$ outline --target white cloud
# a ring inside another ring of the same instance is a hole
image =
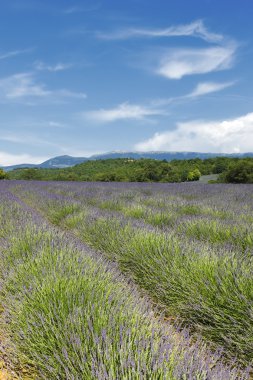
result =
[[[145,57],[145,66],[147,61],[157,61],[154,67],[152,63],[152,72],[170,79],[180,79],[186,75],[205,74],[212,72],[231,68],[234,61],[237,46],[234,41],[220,34],[214,33],[208,30],[201,19],[196,21],[188,24],[172,26],[160,29],[150,28],[128,28],[115,31],[108,33],[97,32],[96,36],[101,39],[108,40],[121,40],[133,38],[153,38],[190,37],[195,37],[216,45],[208,48],[193,48],[169,49],[162,53],[153,50],[151,54]]]
[[[77,93],[69,91],[65,89],[57,90],[48,90],[44,84],[37,83],[32,73],[19,73],[11,76],[0,79],[0,98],[8,100],[19,100],[23,99],[46,98],[54,99],[61,98],[69,97],[78,98],[86,98],[86,94],[82,93]]]
[[[130,104],[126,102],[121,104],[114,108],[110,109],[102,109],[86,112],[81,114],[86,118],[94,122],[101,123],[114,122],[114,121],[130,119],[140,120],[144,119],[149,116],[165,114],[165,112],[161,110],[152,107],[148,107],[140,105],[136,105]]]
[[[49,121],[48,124],[50,127],[57,128],[65,128],[66,126],[65,124],[55,121]]]
[[[211,82],[201,82],[203,83],[199,83],[191,93],[185,96],[186,97],[190,98],[193,97],[197,97],[205,95],[210,93],[217,92],[232,86],[236,82],[227,82],[223,83]]]
[[[213,33],[208,31],[204,24],[202,20],[197,20],[197,21],[184,25],[173,26],[166,28],[160,29],[138,28],[131,28],[120,30],[110,33],[97,33],[97,37],[102,39],[113,40],[119,40],[132,38],[143,37],[155,38],[162,37],[190,36],[196,37],[200,38],[209,42],[219,42],[224,39],[222,35]]]
[[[68,9],[63,10],[63,13],[67,15],[75,14],[76,13],[91,12],[95,11],[99,9],[101,4],[99,3],[94,3],[94,1],[89,5],[88,3],[86,6],[82,5],[82,7],[75,6],[67,8]]]
[[[230,68],[233,64],[236,47],[233,43],[229,46],[220,46],[201,49],[178,49],[172,50],[161,57],[159,66],[156,70],[156,73],[170,79],[180,79],[186,75],[201,74],[209,73],[215,71],[224,70]]]
[[[165,107],[176,102],[186,102],[194,98],[198,97],[214,92],[220,91],[235,84],[232,82],[221,83],[215,82],[202,82],[197,85],[193,90],[193,91],[188,94],[176,97],[167,98],[163,99],[154,99],[147,106],[132,104],[127,103],[129,102],[122,103],[115,108],[107,109],[101,109],[84,112],[80,115],[84,118],[97,123],[105,123],[112,122],[120,120],[125,120],[129,119],[138,120],[146,119],[151,116],[165,116],[169,114],[165,109]]]
[[[72,64],[60,63],[58,63],[54,65],[48,65],[41,61],[36,61],[34,65],[36,70],[43,71],[55,72],[62,71],[66,70],[73,66]]]
[[[41,147],[42,145],[47,146],[51,146],[59,148],[58,144],[51,141],[45,139],[41,137],[23,133],[22,134],[14,133],[6,133],[4,132],[0,134],[0,141],[3,141],[12,143],[17,144],[22,144],[36,146],[34,145],[39,146]]]
[[[65,147],[61,147],[61,153],[65,155],[65,154],[68,155],[75,157],[90,157],[94,155],[97,155],[102,153],[106,153],[105,151],[97,150],[90,150],[76,149],[76,147],[73,149],[69,146]]]
[[[2,60],[14,57],[31,51],[31,49],[24,49],[22,50],[16,50],[3,53],[0,53],[0,60]]]
[[[62,89],[60,90],[56,90],[51,92],[53,96],[54,95],[55,95],[59,97],[66,98],[87,99],[87,95],[85,93],[75,92],[66,89]]]
[[[249,113],[245,115],[234,119],[230,119],[222,121],[193,121],[181,123],[177,123],[177,129],[164,132],[157,133],[151,138],[136,145],[136,149],[140,151],[160,150],[173,151],[191,151],[223,153],[244,152],[252,151],[253,131],[253,113]]]
[[[51,94],[51,92],[45,89],[45,86],[35,83],[35,81],[32,74],[28,73],[20,73],[22,74],[17,74],[4,78],[0,79],[0,94],[8,99],[20,98],[25,97],[43,97],[47,96]]]
[[[77,7],[72,7],[68,8],[64,10],[63,11],[64,14],[71,14],[78,13],[82,11],[81,8]]]
[[[234,85],[236,81],[231,81],[233,82],[225,82],[221,83],[217,82],[204,82],[198,83],[196,87],[189,93],[188,94],[176,97],[166,98],[154,99],[151,103],[153,107],[164,107],[178,102],[180,104],[191,101],[193,98],[197,98],[208,94],[224,90],[225,89]]]
[[[0,152],[0,167],[2,166],[6,166],[20,164],[29,163],[38,164],[48,159],[48,157],[38,156],[33,156],[25,153],[23,154],[13,154],[1,151]]]

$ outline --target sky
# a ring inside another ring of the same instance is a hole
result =
[[[253,0],[14,0],[0,0],[0,23],[1,27],[0,48],[0,166],[24,163],[39,163],[51,157],[65,155],[84,157],[103,152],[116,151],[188,151],[224,153],[253,151],[253,25],[252,20]]]

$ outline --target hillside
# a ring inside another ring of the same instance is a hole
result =
[[[74,181],[131,182],[181,182],[198,180],[201,175],[219,174],[218,182],[226,182],[251,183],[253,178],[253,158],[244,159],[223,157],[216,157],[203,160],[198,158],[187,160],[173,160],[169,162],[165,160],[141,159],[124,159],[126,158],[87,161],[72,167],[66,168],[56,168],[52,169],[42,168],[36,168],[18,169],[8,172],[9,179],[42,180]]]
[[[168,161],[179,160],[187,160],[199,158],[200,159],[206,159],[218,157],[240,158],[253,157],[253,153],[249,152],[249,153],[228,154],[214,153],[188,152],[171,152],[161,151],[139,152],[122,152],[112,152],[89,156],[91,157],[75,157],[67,155],[59,156],[51,158],[39,164],[31,164],[27,163],[2,167],[5,171],[9,171],[22,168],[60,168],[71,167],[86,161],[102,160],[123,158],[138,159],[144,159],[142,158],[157,160],[164,160]]]

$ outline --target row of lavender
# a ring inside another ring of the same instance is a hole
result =
[[[71,229],[80,239],[98,250],[111,260],[117,263],[120,269],[146,292],[164,311],[168,318],[177,317],[195,332],[199,333],[210,342],[224,347],[226,355],[231,358],[236,357],[245,365],[252,364],[253,352],[253,275],[252,258],[253,236],[253,194],[251,185],[217,185],[181,184],[149,184],[33,183],[32,190],[27,193],[27,183],[20,183],[16,191],[29,203],[36,207],[55,224]]]
[[[75,216],[81,201],[70,202],[72,198],[67,199],[70,189],[66,187],[66,194],[60,195],[64,188],[60,185],[53,186],[54,191],[50,192],[43,184],[22,183],[19,188],[11,182],[7,183],[1,182],[0,187],[0,277],[1,329],[6,337],[5,351],[16,369],[28,363],[30,370],[30,378],[59,379],[127,379],[131,380],[148,379],[249,379],[248,370],[241,372],[234,366],[222,364],[222,355],[219,351],[212,353],[206,349],[203,343],[190,339],[188,332],[177,329],[164,321],[160,311],[154,309],[146,298],[137,291],[136,287],[123,277],[115,264],[109,262],[98,253],[89,248],[73,235],[54,227],[36,212],[38,207],[49,213],[49,206],[54,204],[55,216],[63,195],[64,207],[68,206],[74,211],[67,215]]]

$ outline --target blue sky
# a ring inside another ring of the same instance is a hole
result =
[[[1,45],[0,54],[0,166],[26,162],[37,163],[53,156],[67,154],[78,156],[85,156],[113,150],[231,152],[242,152],[253,151],[253,47],[252,0],[91,0],[12,0],[0,2]]]

